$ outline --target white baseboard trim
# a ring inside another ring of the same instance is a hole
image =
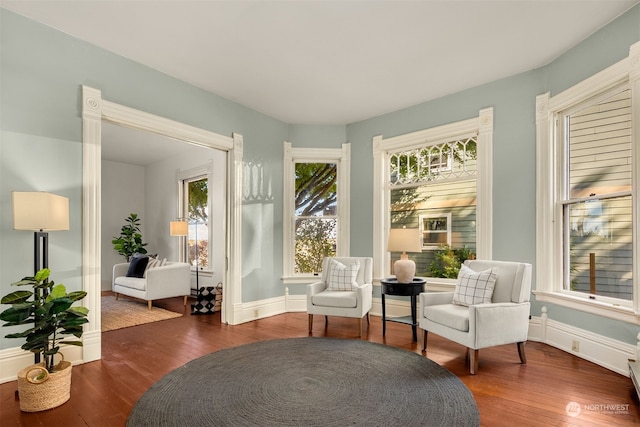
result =
[[[528,340],[541,342],[564,351],[625,376],[629,377],[628,359],[634,359],[636,351],[636,345],[626,343],[550,319],[546,319],[544,317],[531,318]]]
[[[34,363],[34,354],[21,349],[20,347],[8,348],[0,351],[0,383],[4,383],[17,380],[17,375],[20,370]],[[83,347],[68,346],[61,349],[61,351],[64,355],[65,359],[75,365],[83,363],[82,356],[82,351]]]

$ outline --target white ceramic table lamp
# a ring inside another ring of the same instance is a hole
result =
[[[408,259],[407,252],[421,252],[422,248],[419,231],[418,229],[396,228],[389,231],[387,251],[392,252],[402,252],[401,258],[394,263],[394,273],[399,283],[411,283],[415,275],[416,266],[414,261]]]

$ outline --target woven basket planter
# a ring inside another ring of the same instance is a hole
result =
[[[44,366],[44,363],[31,365],[21,370],[18,374],[18,391],[21,411],[28,412],[36,412],[51,409],[61,405],[70,399],[71,376],[72,368],[71,363],[63,360],[55,367],[54,372],[49,373]]]

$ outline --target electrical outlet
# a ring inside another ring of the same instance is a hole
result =
[[[579,352],[579,341],[577,340],[572,340],[572,345],[571,347],[572,351],[577,352]]]

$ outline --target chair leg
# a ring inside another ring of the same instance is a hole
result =
[[[148,300],[148,309],[151,310],[152,308],[152,301],[150,300]]]
[[[186,295],[185,294],[183,301],[183,305],[186,306],[187,304],[187,300],[188,296]]]
[[[479,350],[477,349],[472,349],[470,348],[468,349],[469,359],[470,374],[475,375],[477,371],[478,367],[478,362]]]
[[[328,325],[328,317],[329,316],[325,315],[325,326]]]
[[[313,325],[313,314],[308,314],[308,320],[309,334],[311,334]]]
[[[526,364],[527,363],[526,359],[525,350],[525,346],[526,342],[518,342],[517,345],[519,357],[522,364]]]
[[[370,320],[369,313],[368,311],[366,315],[367,320],[367,324],[370,324]]]
[[[428,331],[425,328],[423,335],[423,344],[422,351],[425,351],[427,346]]]
[[[362,327],[363,321],[362,323],[362,318],[359,318],[358,321],[359,337],[362,337]]]
[[[119,298],[119,294],[117,293],[115,293],[115,299],[118,300]]]

